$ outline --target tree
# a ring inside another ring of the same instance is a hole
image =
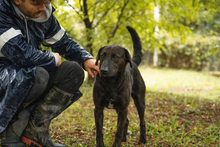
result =
[[[122,1],[116,0],[94,0],[96,1],[88,0],[80,0],[72,4],[69,3],[69,0],[67,0],[64,2],[59,1],[58,5],[63,5],[63,6],[72,8],[72,9],[78,16],[78,17],[83,23],[85,27],[87,45],[85,47],[89,52],[93,54],[93,48],[92,50],[93,44],[93,40],[94,33],[96,28],[103,24],[106,20],[108,22],[110,21],[106,18],[108,17],[112,18],[112,14],[108,14],[111,13],[115,10],[117,10],[113,19],[115,19],[116,20],[114,26],[112,24],[110,32],[108,34],[107,43],[109,43],[111,38],[113,38],[123,20],[128,19],[129,15],[128,17],[124,17],[125,9],[129,3],[130,0],[120,0]]]
[[[57,9],[56,14],[62,25],[73,38],[80,42],[90,53],[94,55],[98,49],[102,46],[110,43],[119,44],[129,49],[132,49],[132,43],[129,34],[125,28],[126,24],[135,28],[141,37],[144,48],[152,52],[154,48],[163,49],[165,50],[164,45],[167,41],[167,37],[171,40],[175,40],[175,42],[187,43],[187,37],[194,37],[194,32],[198,29],[198,25],[202,26],[202,22],[213,23],[215,15],[219,10],[219,0],[177,0],[125,0],[78,0],[71,3],[70,0],[54,0],[53,3]],[[157,5],[160,10],[160,19],[158,23],[154,19],[154,9]],[[158,36],[154,36],[155,28],[157,25],[159,29]]]

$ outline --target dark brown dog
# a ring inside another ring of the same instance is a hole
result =
[[[115,135],[115,139],[112,147],[121,147],[121,142],[126,142],[126,137],[129,121],[127,117],[128,111],[128,106],[130,102],[130,97],[132,97],[137,108],[140,120],[140,138],[139,143],[146,143],[146,130],[144,117],[145,107],[145,90],[146,92],[145,84],[141,75],[137,67],[140,64],[142,55],[141,50],[142,48],[139,36],[133,28],[127,27],[132,37],[134,48],[134,55],[132,59],[128,51],[124,48],[118,45],[109,45],[102,47],[99,51],[97,56],[97,60],[96,65],[100,59],[100,76],[96,76],[96,80],[94,85],[93,94],[93,98],[95,106],[94,115],[95,113],[96,135],[96,147],[104,147],[102,130],[103,126],[103,111],[105,107],[112,109],[116,109],[118,115],[117,126],[117,131]]]

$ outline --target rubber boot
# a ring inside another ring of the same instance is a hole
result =
[[[12,129],[12,125],[10,123],[7,128],[0,134],[0,146],[3,147],[25,147],[25,145],[16,134]]]
[[[26,145],[21,141],[20,137],[23,131],[26,127],[27,126],[30,113],[34,106],[35,105],[31,106],[30,106],[22,110],[18,115],[8,126],[0,135],[0,146],[5,147],[26,147]]]
[[[29,145],[29,146],[33,145],[41,147],[66,147],[65,145],[54,143],[51,138],[49,132],[49,126],[51,122],[52,119],[56,117],[69,106],[78,99],[82,94],[78,91],[75,95],[63,91],[54,86],[48,93],[45,97],[45,98],[40,100],[35,107],[31,114],[27,128],[24,131],[22,135],[22,141]]]

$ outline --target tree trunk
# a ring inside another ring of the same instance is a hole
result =
[[[93,51],[92,46],[93,46],[92,41],[92,22],[90,21],[88,13],[87,0],[83,0],[83,8],[84,20],[83,20],[86,27],[86,38],[88,43],[85,48],[91,55],[93,55]],[[89,83],[93,83],[94,79],[92,77],[88,75],[88,79]]]

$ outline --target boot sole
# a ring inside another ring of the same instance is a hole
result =
[[[34,146],[33,145],[36,147],[43,147],[41,145],[36,142],[31,140],[32,139],[25,138],[27,137],[22,136],[21,139],[24,143],[30,146]]]
[[[25,147],[27,146],[23,143],[7,143],[1,144],[0,142],[0,146],[3,147]]]

